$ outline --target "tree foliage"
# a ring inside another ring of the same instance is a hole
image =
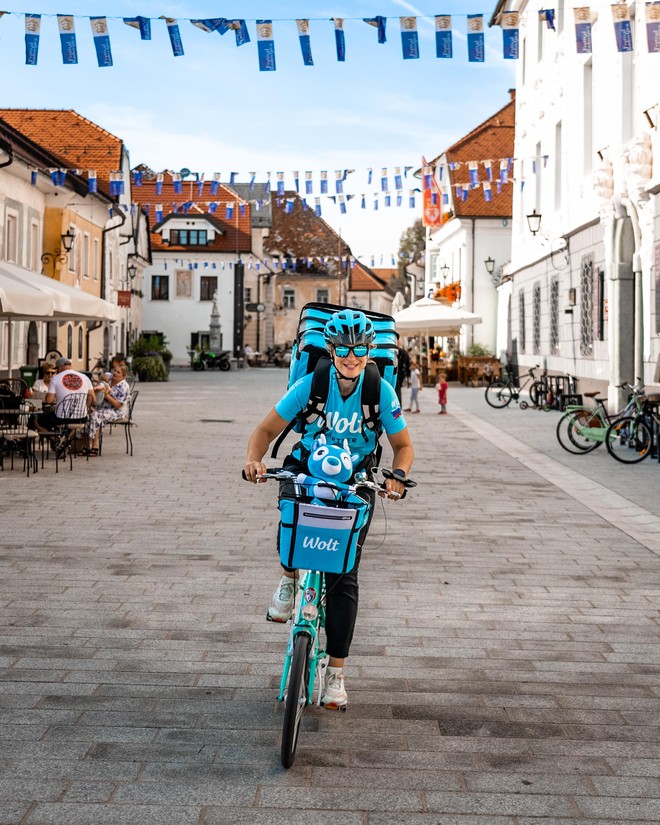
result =
[[[393,277],[391,285],[393,288],[404,292],[409,286],[408,279],[406,275],[406,267],[411,264],[422,259],[425,250],[426,242],[426,231],[423,225],[421,218],[414,220],[414,223],[403,232],[400,238],[397,262],[397,275]]]

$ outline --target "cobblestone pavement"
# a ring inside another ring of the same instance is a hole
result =
[[[314,708],[305,714],[296,764],[287,772],[278,764],[282,709],[275,696],[287,630],[264,622],[265,608],[278,575],[273,547],[275,488],[253,487],[238,481],[247,434],[284,387],[283,371],[252,370],[225,374],[174,373],[168,385],[139,385],[134,458],[126,457],[120,431],[106,439],[102,459],[77,459],[72,473],[49,466],[28,479],[18,469],[0,474],[0,825],[308,825],[574,825],[637,825],[660,822],[658,556],[653,533],[642,528],[657,521],[658,466],[619,467],[603,456],[559,456],[551,413],[486,410],[481,391],[450,387],[450,414],[439,418],[431,391],[422,393],[422,414],[410,417],[419,487],[403,504],[388,504],[375,521],[361,567],[362,600],[356,639],[347,669],[350,709],[343,715]],[[630,497],[635,518],[619,525]]]

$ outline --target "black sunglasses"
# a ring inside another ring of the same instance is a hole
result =
[[[367,355],[369,351],[369,345],[357,345],[353,346],[339,345],[335,345],[333,348],[336,355],[341,358],[347,357],[350,351],[352,351],[356,357],[361,358]]]

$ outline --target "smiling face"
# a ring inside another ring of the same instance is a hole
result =
[[[333,364],[341,376],[352,379],[359,377],[360,373],[365,369],[368,359],[368,353],[361,357],[355,354],[354,348],[347,347],[336,347],[332,346],[331,351]],[[336,350],[339,349],[339,354]],[[343,354],[347,351],[347,354]]]

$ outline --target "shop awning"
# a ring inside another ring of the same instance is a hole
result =
[[[395,324],[399,333],[405,335],[452,336],[459,334],[461,326],[478,324],[482,322],[482,318],[466,310],[452,307],[429,298],[422,298],[404,309],[394,314]]]
[[[19,320],[39,319],[44,320],[78,320],[117,321],[119,317],[119,308],[109,302],[25,268],[3,261],[0,265],[0,317],[7,317]]]

